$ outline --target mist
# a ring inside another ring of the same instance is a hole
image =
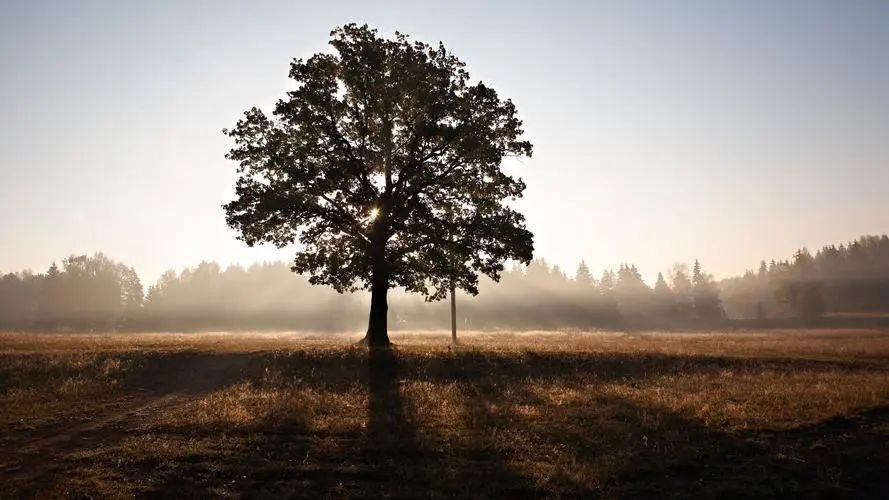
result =
[[[803,247],[790,257],[765,260],[742,275],[717,281],[698,263],[679,263],[659,274],[654,283],[646,283],[636,266],[626,263],[597,272],[583,261],[574,270],[564,270],[539,258],[524,266],[509,264],[497,282],[482,276],[477,296],[457,293],[458,330],[530,330],[612,328],[703,328],[735,324],[742,327],[744,321],[803,320],[814,325],[830,316],[852,317],[889,312],[889,237],[865,236],[847,243],[826,245],[813,254]],[[101,254],[70,256],[50,265],[44,273],[21,271],[0,276],[0,329],[55,331],[213,331],[290,330],[328,332],[357,332],[366,327],[368,292],[339,293],[328,287],[311,285],[307,277],[292,272],[288,263],[279,261],[224,268],[213,262],[163,274],[156,282],[145,287],[134,269]],[[390,321],[392,330],[445,330],[451,325],[447,301],[427,302],[422,297],[396,289],[390,294]]]

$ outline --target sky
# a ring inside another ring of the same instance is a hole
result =
[[[889,233],[889,1],[771,1],[407,2],[172,2],[54,2],[1,0],[0,17],[0,273],[29,268],[39,272],[68,255],[101,252],[135,267],[149,285],[163,272],[212,260],[227,264],[291,258],[291,253],[267,247],[247,248],[226,225],[221,205],[233,198],[236,165],[223,157],[233,144],[221,132],[251,106],[269,107],[291,87],[287,74],[290,60],[327,50],[330,29],[349,22],[366,23],[388,35],[398,30],[430,44],[441,41],[467,64],[469,72],[514,101],[536,152],[514,169],[529,186],[519,206],[535,236],[535,254],[572,271],[583,258],[595,272],[626,262],[636,264],[648,281],[677,262],[697,260],[718,278],[739,274],[764,259],[788,257],[799,247],[843,242],[860,235]]]

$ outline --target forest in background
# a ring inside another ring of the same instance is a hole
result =
[[[627,263],[595,275],[583,261],[572,274],[542,260],[505,269],[498,284],[482,276],[477,297],[458,295],[458,320],[460,328],[489,329],[611,328],[640,326],[670,328],[716,325],[734,320],[764,320],[789,317],[813,322],[827,314],[889,313],[889,236],[862,236],[846,244],[825,246],[813,254],[803,247],[788,259],[765,262],[737,277],[716,281],[696,262],[690,267],[678,263],[648,286],[635,266]],[[15,272],[0,276],[0,330],[97,331],[287,330],[358,331],[367,322],[367,293],[340,294],[329,288],[310,285],[306,277],[292,273],[287,263],[277,262],[223,268],[209,261],[180,272],[168,271],[146,289],[133,268],[98,253],[92,256],[72,256],[51,265],[45,273]],[[393,329],[436,329],[450,326],[447,302],[426,303],[422,298],[395,290],[390,296],[390,324]]]

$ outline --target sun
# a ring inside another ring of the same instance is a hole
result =
[[[379,214],[379,209],[377,208],[372,208],[369,213],[369,221],[372,221],[376,219]]]

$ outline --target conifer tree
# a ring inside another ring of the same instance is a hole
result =
[[[675,310],[676,306],[676,300],[673,291],[668,285],[661,272],[659,272],[657,278],[654,288],[654,294],[655,306],[658,314],[663,317],[671,316]]]
[[[698,319],[712,321],[723,317],[722,309],[718,292],[716,285],[711,276],[703,272],[702,268],[698,260],[695,260],[692,283],[693,287],[694,304],[695,314]]]
[[[584,287],[592,287],[594,283],[592,276],[588,267],[582,259],[576,271],[574,280],[577,285]]]

